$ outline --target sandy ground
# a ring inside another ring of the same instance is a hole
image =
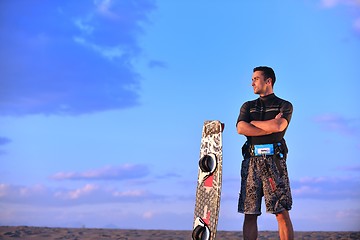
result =
[[[36,227],[19,226],[15,227],[4,226],[0,226],[0,240],[11,240],[15,239],[30,240],[62,240],[66,239],[77,240],[144,240],[191,240],[191,231],[150,230],[132,230],[110,229],[77,228],[58,228]],[[343,240],[348,239],[360,239],[360,232],[295,232],[295,239],[306,239],[310,240],[317,239],[326,239],[328,240],[339,239]],[[216,236],[216,239],[223,240],[229,240],[242,239],[242,232],[228,231],[219,231]],[[278,239],[278,235],[277,232],[269,231],[260,231],[258,239]]]

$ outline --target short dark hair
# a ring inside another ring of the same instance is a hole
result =
[[[262,71],[264,76],[265,76],[266,79],[269,78],[273,79],[272,80],[272,85],[273,87],[276,80],[275,72],[274,71],[271,67],[263,66],[258,66],[260,67],[255,67],[253,70],[253,72],[258,71]]]

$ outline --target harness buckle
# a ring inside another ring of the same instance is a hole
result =
[[[266,155],[266,156],[270,155],[274,155],[274,144],[259,144],[257,145],[253,145],[254,147],[253,152],[254,156],[262,156]]]

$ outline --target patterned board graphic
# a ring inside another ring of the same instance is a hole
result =
[[[200,224],[207,229],[208,233],[202,235],[210,235],[199,239],[207,239],[211,240],[215,239],[217,225],[220,206],[220,199],[222,180],[222,138],[223,124],[217,120],[213,121],[205,121],[203,126],[200,153],[200,163],[202,158],[209,156],[216,160],[215,166],[216,166],[215,170],[206,172],[202,171],[201,167],[199,166],[198,178],[194,216],[194,223],[193,227],[194,233]]]

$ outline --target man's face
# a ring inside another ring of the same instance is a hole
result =
[[[267,93],[268,87],[269,87],[270,79],[265,79],[265,76],[264,76],[262,71],[255,71],[252,76],[252,86],[255,94],[259,94],[262,95],[266,93]]]

